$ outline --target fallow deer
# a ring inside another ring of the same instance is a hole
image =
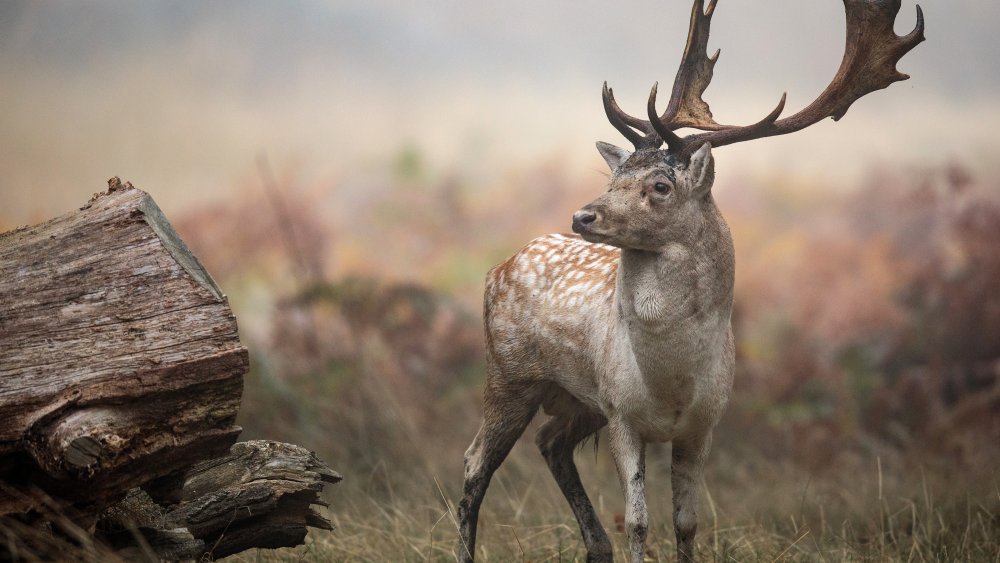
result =
[[[464,495],[459,505],[460,560],[474,559],[478,513],[492,475],[540,407],[550,416],[537,433],[536,442],[579,523],[589,561],[611,561],[613,548],[580,481],[573,459],[574,446],[607,425],[609,444],[625,499],[625,528],[633,563],[644,558],[647,521],[644,475],[645,443],[672,442],[673,519],[678,561],[694,559],[698,489],[713,430],[728,402],[734,371],[734,342],[731,323],[734,277],[734,252],[730,231],[713,199],[714,164],[712,149],[738,142],[799,131],[829,116],[838,121],[856,99],[908,77],[895,69],[900,58],[923,40],[924,18],[918,5],[916,29],[902,37],[892,31],[901,0],[845,0],[847,35],[845,54],[836,77],[818,98],[798,113],[781,119],[785,96],[768,116],[749,127],[717,124],[702,96],[710,82],[718,54],[707,56],[710,23],[717,1],[695,0],[692,11],[688,39],[665,112],[657,116],[655,84],[647,100],[647,121],[623,113],[605,82],[602,99],[609,122],[635,146],[634,153],[599,141],[597,148],[611,169],[608,191],[573,215],[572,230],[580,236],[551,235],[539,238],[490,271],[486,279],[484,312],[487,358],[483,423],[466,453]],[[674,131],[691,127],[702,132],[681,137]]]

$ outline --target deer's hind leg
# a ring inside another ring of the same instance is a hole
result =
[[[484,399],[484,420],[472,443],[465,454],[465,476],[462,499],[458,508],[461,542],[459,546],[459,559],[466,563],[474,560],[478,516],[480,507],[493,474],[507,456],[515,443],[536,413],[541,400],[538,389],[532,387],[524,388],[515,388],[501,384],[491,383],[488,376]]]
[[[587,410],[581,403],[563,391],[560,391],[563,396],[559,397],[561,403],[573,402],[572,408],[559,411],[541,427],[536,436],[536,442],[549,467],[551,472],[568,502],[577,520],[587,551],[587,562],[612,562],[612,546],[604,529],[581,482],[573,457],[575,447],[583,440],[601,429],[607,422],[604,416]]]

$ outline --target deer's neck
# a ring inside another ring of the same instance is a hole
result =
[[[656,330],[672,321],[685,310],[684,305],[691,299],[695,281],[691,275],[692,249],[679,243],[673,243],[661,252],[627,249],[623,249],[617,282],[617,295],[619,302],[619,315],[629,328],[643,328]]]
[[[618,333],[627,338],[640,368],[648,375],[656,375],[666,369],[685,369],[685,362],[696,361],[719,338],[724,338],[730,322],[734,272],[733,249],[729,230],[720,214],[714,208],[694,230],[689,241],[672,243],[659,252],[626,249],[622,251],[616,290],[616,318]]]

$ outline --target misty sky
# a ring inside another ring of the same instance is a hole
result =
[[[34,222],[75,208],[117,174],[150,191],[167,211],[230,195],[235,179],[253,174],[255,158],[264,153],[275,163],[296,162],[304,177],[348,179],[378,168],[407,146],[418,149],[435,169],[476,170],[478,175],[561,157],[567,166],[589,173],[601,165],[592,144],[597,140],[626,143],[605,120],[600,102],[601,81],[608,80],[625,109],[640,115],[651,83],[670,84],[683,47],[690,4],[681,0],[460,2],[399,0],[147,2],[2,0],[0,10],[0,217],[11,223]],[[913,78],[862,99],[839,124],[828,120],[793,136],[722,148],[716,153],[720,176],[746,174],[857,179],[872,163],[933,164],[956,160],[993,173],[1000,153],[1000,33],[1000,2],[989,0],[929,0],[923,3],[929,39],[904,58],[898,68]],[[814,99],[836,72],[843,48],[843,6],[837,0],[721,0],[715,16],[710,49],[723,49],[707,99],[720,122],[749,123],[765,115],[787,89],[789,114]],[[904,0],[895,31],[907,33],[914,25],[915,2]]]

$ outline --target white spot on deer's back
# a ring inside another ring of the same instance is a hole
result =
[[[517,259],[516,264],[518,271],[526,271],[530,269],[532,264],[532,260],[530,254],[523,252],[519,254]]]
[[[539,281],[544,282],[545,280],[545,269],[546,265],[545,262],[539,260],[534,263],[534,272],[539,276]]]
[[[491,303],[492,310],[524,328],[531,326],[544,326],[551,322],[563,325],[573,325],[580,317],[580,308],[606,307],[604,296],[612,294],[614,287],[614,273],[620,255],[619,250],[609,246],[589,243],[578,238],[561,235],[548,235],[532,241],[491,273],[485,296]]]

